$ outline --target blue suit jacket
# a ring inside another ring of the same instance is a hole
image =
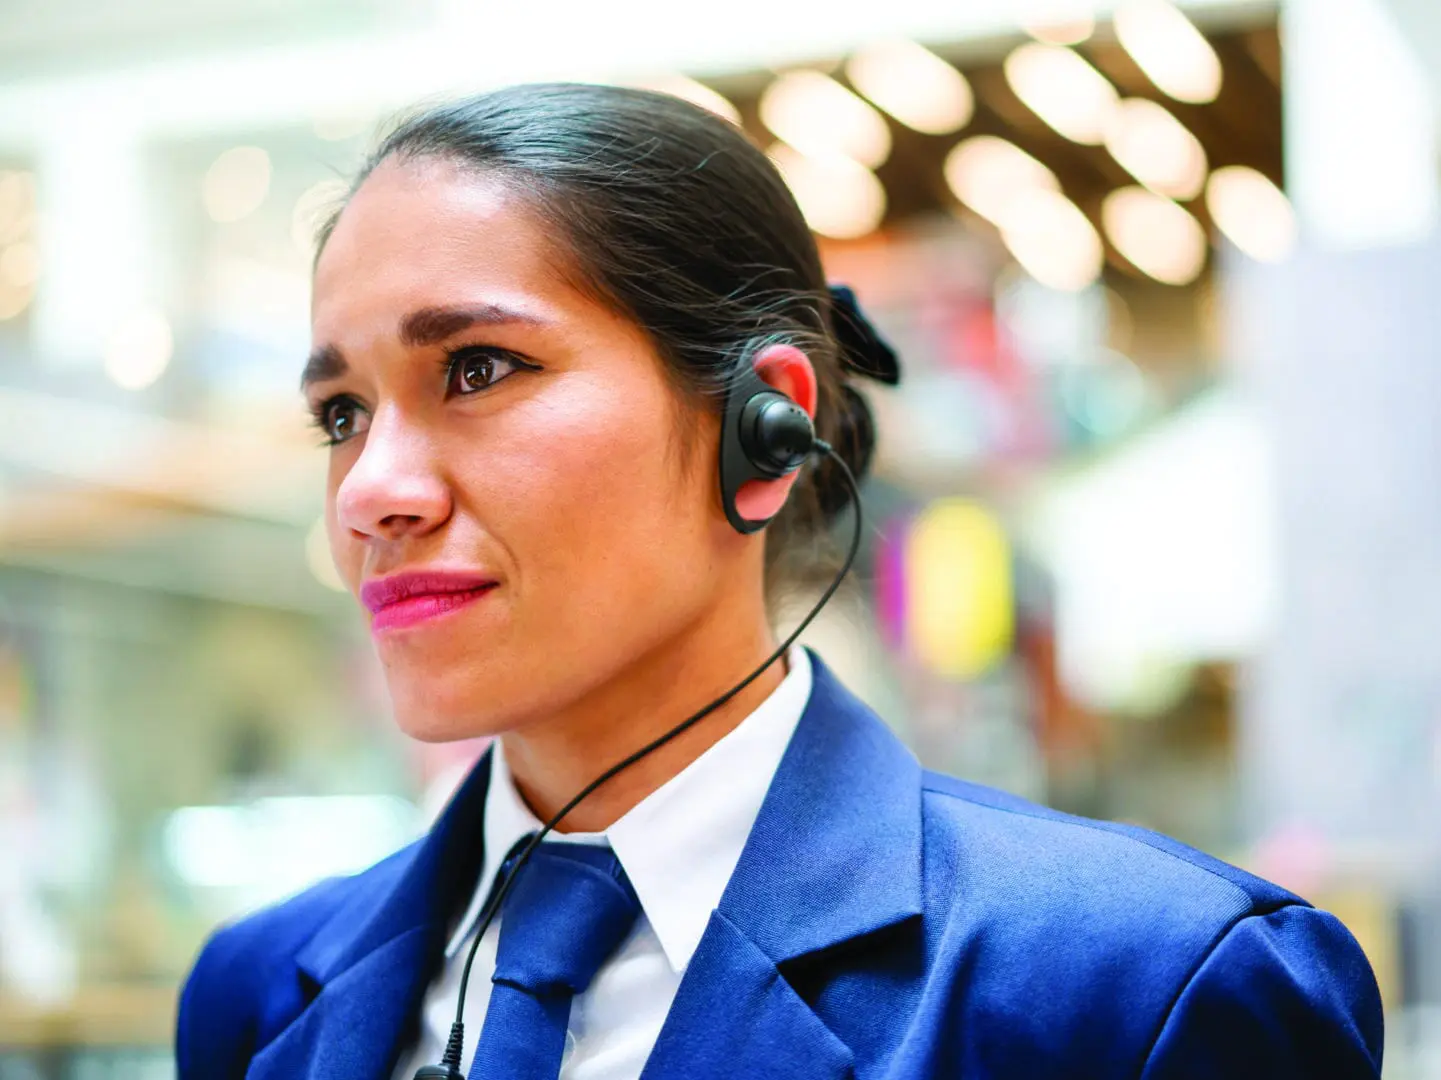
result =
[[[1346,1080],[1379,1076],[1383,1018],[1373,974],[1354,940],[1336,919],[1275,886],[1146,830],[1069,817],[994,791],[924,771],[879,719],[816,661],[814,691],[734,873],[695,953],[643,1075],[644,1080],[1010,1078]],[[383,1080],[412,1035],[422,994],[439,961],[447,924],[468,897],[478,871],[487,768],[476,768],[427,837],[356,877],[331,881],[218,932],[203,949],[181,997],[177,1048],[180,1080]]]

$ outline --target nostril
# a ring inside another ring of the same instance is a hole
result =
[[[404,514],[390,514],[380,519],[378,523],[379,527],[382,532],[393,534],[412,530],[422,525],[425,519],[422,515]]]

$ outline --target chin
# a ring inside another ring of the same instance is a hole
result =
[[[408,737],[421,742],[433,744],[442,744],[463,741],[485,735],[498,733],[477,729],[473,723],[469,724],[439,722],[433,717],[416,718],[415,722],[411,722],[405,717],[398,715],[398,727]]]
[[[474,686],[459,686],[460,680],[439,680],[391,676],[388,680],[393,715],[398,727],[409,737],[428,743],[442,743],[500,734],[512,726],[510,717],[494,708],[494,697],[476,693]]]

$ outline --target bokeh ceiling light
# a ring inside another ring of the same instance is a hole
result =
[[[243,146],[224,151],[212,164],[205,174],[202,185],[202,195],[205,208],[213,220],[223,223],[241,220],[260,207],[268,193],[272,170],[269,155],[261,147]]]
[[[1094,283],[1100,276],[1104,263],[1104,248],[1095,228],[1079,208],[1061,192],[1032,188],[1018,200],[1011,220],[1001,231],[1003,242],[1026,272],[1042,284],[1057,290],[1078,291]]]
[[[307,188],[298,198],[292,212],[292,241],[297,251],[308,258],[314,256],[316,233],[326,216],[341,205],[347,188],[345,181],[333,178],[319,181]]]
[[[35,244],[28,241],[21,241],[8,246],[0,252],[0,277],[9,285],[20,288],[27,288],[35,284],[39,275],[39,253]]]
[[[13,242],[22,238],[28,233],[33,223],[35,206],[35,183],[33,174],[21,171],[0,171],[0,244]]]
[[[883,220],[886,208],[885,188],[870,169],[847,157],[836,154],[820,157],[810,156],[782,143],[772,147],[768,153],[781,172],[798,203],[810,228],[818,234],[836,239],[855,239],[873,232]]]
[[[839,153],[873,169],[886,161],[891,149],[890,130],[881,114],[870,104],[826,75],[812,70],[800,70],[781,75],[768,86],[760,98],[759,109],[761,120],[779,139],[807,155],[820,158]]]
[[[666,93],[690,102],[715,114],[739,126],[742,121],[738,108],[727,98],[712,88],[696,80],[683,75],[673,74],[646,81],[640,84],[641,88]]]
[[[877,106],[908,127],[926,134],[948,134],[958,131],[970,122],[974,112],[975,100],[970,84],[956,68],[924,47],[908,40],[875,43],[855,54],[846,65],[847,76],[857,90]]]
[[[1032,190],[1059,191],[1060,185],[1056,176],[1048,167],[1012,143],[995,136],[983,135],[964,140],[951,150],[944,163],[944,175],[951,190],[964,205],[999,227],[1004,227],[1014,214],[1019,197]]]
[[[1089,39],[1095,31],[1094,5],[1088,0],[1026,0],[1021,6],[1020,25],[1031,36],[1044,43],[1059,45],[1075,45]]]
[[[1204,267],[1208,248],[1207,238],[1200,224],[1192,215],[1172,201],[1142,187],[1129,187],[1115,190],[1107,196],[1102,207],[1102,221],[1107,235],[1118,251],[1142,272],[1166,285],[1184,285],[1194,281]]]
[[[142,389],[154,383],[167,368],[173,353],[173,338],[169,323],[160,312],[146,310],[137,312],[126,318],[111,335],[104,348],[104,364],[107,375],[120,387],[130,390]]]
[[[1098,145],[1102,143],[1106,126],[1118,100],[1117,92],[1110,82],[1076,52],[1061,46],[1032,42],[1017,47],[1004,61],[1004,71],[1011,89],[1022,102],[1047,124],[1064,137],[1084,145]]]
[[[1284,260],[1296,246],[1298,228],[1295,213],[1287,196],[1265,175],[1247,166],[1230,166],[1214,171],[1207,186],[1206,201],[1208,210],[1218,229],[1240,249],[1257,260],[1271,262]]]
[[[1114,159],[1142,184],[1161,194],[1180,200],[1190,200],[1200,194],[1206,183],[1208,164],[1204,148],[1198,139],[1163,106],[1145,99],[1133,98],[1119,103],[1106,127],[1105,144]]]
[[[1222,65],[1214,49],[1192,22],[1168,0],[1125,0],[1114,14],[1115,30],[1120,43],[1142,71],[1161,91],[1180,101],[1193,104],[1204,104],[1214,101],[1219,94],[1223,79]]]

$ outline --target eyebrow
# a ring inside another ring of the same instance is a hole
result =
[[[314,350],[310,355],[303,370],[300,382],[300,388],[302,392],[314,383],[326,381],[340,377],[348,371],[348,364],[338,348],[333,345],[325,345]]]
[[[400,342],[409,347],[423,347],[437,344],[474,325],[492,326],[510,323],[545,325],[547,321],[533,314],[496,304],[481,304],[455,307],[429,307],[418,309],[400,320],[398,335]],[[312,352],[303,370],[301,381],[302,391],[314,383],[338,378],[349,370],[349,365],[336,345],[323,345]]]

